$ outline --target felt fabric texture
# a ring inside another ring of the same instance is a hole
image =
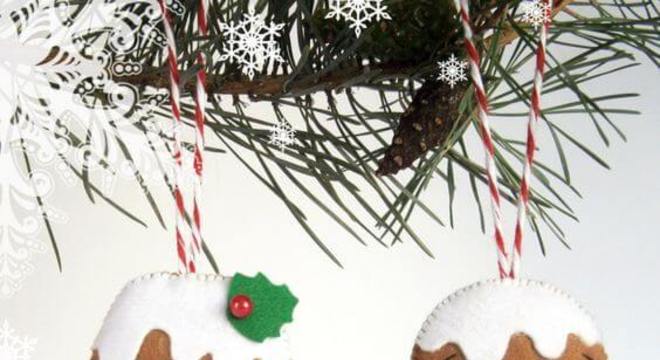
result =
[[[140,350],[135,360],[174,360],[171,354],[171,341],[168,334],[160,330],[152,330],[145,338],[140,348]],[[94,351],[91,360],[101,360],[97,351]],[[207,354],[198,360],[214,360],[210,354]]]
[[[567,339],[565,349],[561,356],[555,360],[607,360],[607,356],[602,345],[598,344],[590,347],[586,346],[577,336],[570,334]],[[505,356],[502,360],[548,360],[537,352],[531,339],[527,336],[523,334],[517,334],[511,337]],[[447,344],[438,350],[433,352],[426,352],[422,350],[416,345],[413,351],[412,360],[469,360],[463,353],[459,345],[453,344]]]
[[[544,358],[553,359],[560,357],[565,350],[567,337],[571,334],[577,335],[587,347],[600,343],[600,335],[592,319],[575,300],[555,287],[537,281],[505,279],[507,280],[494,280],[476,284],[463,289],[450,296],[437,306],[423,326],[415,343],[422,351],[432,353],[440,349],[447,344],[456,344],[468,360],[488,360],[501,359],[505,356],[511,337],[516,334],[524,334],[529,337],[535,346],[535,350]]]
[[[119,360],[136,359],[148,334],[156,329],[167,335],[172,359],[201,359],[208,354],[215,360],[290,360],[291,358],[285,330],[279,338],[270,338],[261,343],[250,340],[236,331],[227,318],[226,310],[231,279],[215,275],[158,273],[144,276],[129,283],[118,296],[110,310],[92,348],[100,360]]]
[[[285,285],[274,285],[263,273],[259,273],[254,277],[248,277],[241,274],[236,274],[231,281],[228,298],[228,303],[234,296],[244,295],[252,299],[253,310],[251,314],[245,318],[235,318],[227,308],[227,317],[236,330],[247,338],[257,342],[262,342],[268,338],[279,337],[281,329],[285,324],[293,321],[293,312],[298,300]]]
[[[151,330],[146,336],[141,346],[136,360],[173,360],[171,353],[171,339],[163,330]]]

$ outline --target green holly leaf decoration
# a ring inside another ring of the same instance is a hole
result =
[[[234,329],[247,338],[256,342],[261,342],[270,337],[279,337],[281,329],[285,324],[293,321],[293,312],[298,300],[290,291],[286,285],[274,285],[263,273],[259,273],[254,277],[250,277],[240,274],[236,274],[231,281],[228,298],[228,305],[236,295],[243,295],[249,297],[253,306],[251,314],[244,318],[236,318],[227,306],[227,316]]]

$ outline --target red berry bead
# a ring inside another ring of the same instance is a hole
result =
[[[252,314],[253,310],[253,304],[251,298],[245,295],[240,295],[240,294],[231,298],[229,306],[230,308],[230,312],[235,318],[242,319],[246,318]]]

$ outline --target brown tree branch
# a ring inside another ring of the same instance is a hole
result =
[[[207,93],[212,94],[249,95],[255,98],[287,97],[308,95],[316,92],[340,89],[354,84],[354,80],[358,77],[365,79],[360,83],[376,82],[383,79],[404,76],[409,77],[418,74],[420,68],[418,64],[389,63],[369,66],[355,66],[334,71],[322,76],[308,75],[295,79],[290,79],[290,75],[280,75],[268,76],[254,80],[228,80],[222,75],[208,74]],[[132,76],[124,77],[120,80],[140,87],[150,86],[158,88],[165,88],[169,87],[165,69],[150,69],[144,73]],[[498,46],[506,46],[515,40],[519,36],[513,27],[503,29],[499,37]],[[553,16],[558,13],[575,0],[558,0],[553,9]],[[184,85],[184,89],[190,93],[194,93],[194,85],[191,81]],[[492,36],[484,41],[484,46],[488,48]],[[496,11],[495,15],[501,16],[502,11]]]
[[[282,97],[301,96],[321,91],[334,90],[349,86],[356,77],[364,77],[366,82],[373,82],[388,78],[393,78],[405,75],[409,76],[418,70],[418,66],[391,63],[381,65],[352,67],[332,72],[322,76],[310,75],[291,80],[289,75],[276,75],[254,80],[226,80],[224,76],[208,74],[207,79],[207,93],[212,94],[247,95],[255,97]],[[153,69],[142,74],[124,77],[120,80],[140,87],[151,86],[158,88],[165,88],[169,86],[169,81],[165,69]],[[189,82],[184,85],[184,89],[190,93],[194,92],[194,83]]]

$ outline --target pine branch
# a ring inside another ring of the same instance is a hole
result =
[[[239,80],[230,80],[224,75],[213,75],[208,76],[207,90],[210,95],[248,95],[255,101],[291,97],[297,97],[330,91],[336,91],[353,86],[354,78],[361,78],[361,86],[366,86],[370,83],[377,83],[391,78],[408,77],[414,77],[421,69],[417,66],[409,64],[384,64],[369,66],[354,66],[329,73],[320,77],[314,74],[292,79],[290,75],[279,75],[267,76],[254,80],[243,79]],[[160,68],[151,68],[138,75],[122,77],[120,81],[142,88],[149,86],[159,88],[164,88],[168,86],[167,73],[166,69]],[[181,87],[187,91],[186,95],[191,95],[194,91],[195,82],[189,81]]]
[[[453,146],[453,143],[446,142],[452,130],[464,128],[457,125],[458,117],[458,104],[466,93],[466,87],[460,86],[455,90],[444,84],[433,80],[427,80],[424,84],[416,93],[411,104],[399,120],[399,126],[396,131],[391,144],[379,164],[377,172],[380,175],[388,175],[395,174],[399,171],[410,167],[412,163],[432,148],[437,146],[444,149]],[[483,49],[490,49],[496,43],[494,51],[498,51],[512,42],[519,36],[518,32],[509,25],[503,24],[502,30],[484,40]],[[507,12],[508,4],[504,3],[497,8],[492,16],[488,17],[479,29],[483,31],[499,27],[498,23]],[[575,0],[559,0],[553,9],[553,18]],[[472,115],[476,115],[476,108]]]
[[[218,25],[239,20],[252,5],[267,21],[285,24],[279,43],[285,64],[266,64],[251,81],[236,65],[210,61],[208,69],[210,101],[208,128],[221,144],[288,207],[292,215],[322,250],[339,265],[339,261],[306,219],[303,202],[293,202],[295,190],[360,242],[371,239],[383,244],[411,238],[426,253],[430,253],[411,222],[417,212],[428,217],[443,226],[435,198],[430,205],[424,201],[425,190],[439,182],[448,185],[450,221],[453,225],[453,196],[460,186],[459,173],[467,173],[484,230],[479,192],[485,181],[481,160],[474,161],[463,136],[474,122],[474,100],[470,89],[456,88],[447,99],[448,90],[434,81],[438,61],[463,49],[461,30],[451,0],[426,0],[386,1],[393,19],[372,24],[357,38],[345,22],[326,19],[327,1],[261,1],[256,3],[245,0],[211,2],[211,36],[199,39],[195,31],[196,1],[186,0],[186,11],[179,19],[175,28],[184,79],[191,79],[196,70],[195,57],[200,50],[217,60],[226,43]],[[561,191],[578,192],[572,179],[565,147],[574,146],[601,165],[607,166],[603,158],[555,120],[560,114],[580,114],[591,123],[607,145],[610,131],[622,136],[613,116],[631,112],[611,106],[607,102],[628,97],[624,92],[595,97],[585,90],[585,85],[636,65],[635,57],[642,54],[658,65],[660,58],[657,34],[660,24],[657,6],[645,0],[633,3],[565,0],[555,3],[554,12],[567,14],[554,20],[549,41],[548,67],[544,93],[563,92],[559,103],[546,105],[543,117],[560,163],[558,169],[539,161],[534,164],[535,189],[530,200],[530,220],[543,250],[542,231],[549,231],[567,245],[556,217],[576,218]],[[535,35],[528,25],[519,23],[519,1],[471,1],[474,24],[494,116],[525,116],[518,109],[529,105],[530,77],[517,74],[534,59]],[[140,62],[144,74],[112,79],[118,82],[135,85],[139,92],[148,88],[167,88],[163,51],[158,44],[144,43],[130,60]],[[495,128],[499,182],[505,200],[513,202],[518,189],[522,142],[499,135]],[[276,121],[288,120],[291,113],[299,114],[296,145],[284,154],[269,142],[269,127]],[[266,114],[250,115],[240,100],[269,101],[274,107]],[[184,115],[191,116],[192,81],[184,82]],[[366,89],[379,100],[377,104],[365,102],[356,90]],[[569,48],[574,56],[567,59],[555,58],[554,48]],[[142,3],[129,3],[124,6],[138,15],[146,10]],[[166,119],[170,112],[162,103],[153,116]],[[399,177],[388,175],[407,166],[412,170]],[[223,97],[229,94],[234,101],[230,107]],[[89,2],[81,1],[70,6],[84,7]],[[145,132],[140,119],[134,126]],[[372,221],[381,233],[367,225]]]

